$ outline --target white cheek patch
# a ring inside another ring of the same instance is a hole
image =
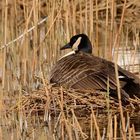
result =
[[[63,56],[58,60],[60,60],[65,57],[76,53],[74,52],[78,50],[78,45],[80,44],[82,37],[79,37],[73,45],[72,47],[72,51],[71,51]]]
[[[72,48],[72,50],[76,51],[77,49],[78,51],[78,45],[80,44],[82,37],[79,37],[73,45]]]

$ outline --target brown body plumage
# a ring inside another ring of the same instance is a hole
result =
[[[67,88],[71,88],[83,90],[96,90],[107,91],[107,81],[109,81],[109,83],[110,95],[117,98],[117,86],[115,70],[114,63],[111,62],[94,56],[90,54],[80,50],[81,51],[78,51],[74,54],[69,55],[59,60],[53,68],[51,74],[50,79],[50,83],[54,83],[55,86],[63,86]],[[118,66],[118,72],[120,84],[120,89],[122,97],[123,100],[127,100],[128,97],[134,97],[134,95],[140,98],[140,79],[138,78],[133,74],[125,70]]]

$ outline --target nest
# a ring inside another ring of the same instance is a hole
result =
[[[47,112],[49,112],[49,114],[53,116],[57,116],[60,112],[63,112],[67,114],[67,115],[71,115],[71,111],[74,110],[75,114],[80,117],[91,114],[91,110],[94,110],[99,113],[107,113],[111,111],[111,112],[115,113],[119,112],[119,103],[117,102],[112,98],[108,98],[104,92],[96,91],[84,91],[68,90],[61,88],[46,88],[38,90],[34,91],[30,92],[32,93],[25,94],[25,93],[21,96],[20,101],[15,107],[15,109],[19,111],[20,110],[24,111],[25,113],[29,113],[33,114],[37,113],[41,115]],[[140,104],[140,99],[136,98],[134,99],[130,99],[130,105],[124,106],[122,106],[125,111],[139,110]]]

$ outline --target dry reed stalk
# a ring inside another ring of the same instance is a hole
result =
[[[116,54],[115,59],[115,71],[116,75],[117,89],[119,103],[120,111],[121,118],[122,128],[123,129],[122,132],[123,130],[122,135],[124,140],[126,140],[126,139],[125,124],[123,115],[123,111],[122,106],[121,99],[120,86],[118,73],[117,60],[118,58]],[[124,16],[125,8],[126,4],[126,0],[124,2],[122,16],[121,17],[121,21],[118,33],[117,33],[114,43],[113,47],[114,46],[116,46],[118,51],[118,43],[122,27]]]
[[[22,62],[23,76],[23,84],[24,86],[27,85],[28,81],[27,83],[27,77],[28,73],[27,75],[28,67],[27,68],[28,64],[27,61],[28,63],[28,55],[29,51],[28,44],[28,37],[29,39],[28,33],[23,40],[22,39],[23,43],[22,45],[24,49],[23,50],[23,56],[20,56],[24,58],[22,58]],[[32,5],[30,12],[28,13],[29,12],[24,11],[24,13],[25,17],[23,18],[27,19],[25,24],[25,28],[24,33],[27,33],[29,25],[33,11],[33,7]],[[28,15],[29,14],[29,17]]]
[[[108,115],[109,117],[110,111],[110,101],[109,96],[110,98],[109,93],[110,95],[109,88],[109,76],[107,79],[107,87],[106,100],[107,107]]]
[[[129,131],[129,140],[133,139],[132,138],[131,136],[132,134],[132,128],[130,128]]]
[[[90,14],[89,19],[90,20],[89,23],[90,21],[89,28],[90,28],[89,33],[90,39],[93,43],[93,25],[94,27],[93,20],[93,10],[92,12],[93,8],[93,0],[90,0],[90,12],[89,16]]]
[[[32,40],[34,41],[32,42],[33,48],[33,59],[31,63],[31,73],[32,77],[34,72],[35,74],[36,65],[42,66],[41,65],[40,63],[42,62],[40,58],[39,59],[39,63],[36,58],[38,58],[36,51],[35,51],[39,44],[38,41],[39,43],[38,39],[39,41],[38,37],[39,39],[38,35],[39,37],[38,29],[39,28],[35,28],[32,33],[33,35]],[[33,25],[36,27],[37,27],[39,19],[39,12],[38,14],[39,10],[39,1],[37,0],[38,1],[33,1],[33,15],[32,13],[33,17]],[[41,48],[40,49],[41,51]],[[33,80],[33,77],[32,78]],[[33,81],[32,82],[33,84]]]
[[[68,135],[69,140],[73,140],[72,132],[72,128],[70,123],[69,120],[65,120],[65,124]]]
[[[66,39],[68,41],[70,37],[69,26],[69,14],[70,10],[68,4],[69,6],[69,1],[64,1],[64,10],[66,10],[65,17],[65,22],[66,26],[65,24],[66,28],[65,26],[66,32],[66,36],[67,34]]]
[[[117,118],[115,114],[114,116],[114,140],[118,139],[117,138]]]
[[[136,140],[135,132],[135,128],[133,124],[132,125],[132,130],[133,140]]]
[[[106,17],[105,30],[105,35],[106,33],[105,38],[105,44],[103,50],[103,54],[104,58],[108,59],[109,54],[108,53],[108,46],[107,48],[108,44],[108,34],[109,36],[108,31],[109,26],[108,28],[109,22],[108,24],[109,20],[109,16],[108,13],[109,15],[109,10],[108,5],[109,7],[109,2],[110,1],[106,0]]]
[[[3,136],[2,129],[2,127],[0,127],[0,139],[2,140]]]
[[[95,54],[98,56],[101,56],[99,54],[100,50],[99,45],[99,31],[98,27],[99,29],[98,24],[98,19],[99,21],[98,17],[99,19],[98,14],[98,2],[99,1],[95,0],[96,10],[96,22],[95,20],[96,24],[96,43],[95,48],[96,46],[96,50]]]
[[[110,114],[108,114],[108,121],[107,134],[107,138],[110,140],[114,139],[113,138],[113,130],[112,125],[113,127],[112,120],[112,115]]]
[[[99,127],[97,123],[96,117],[94,112],[92,108],[91,109],[92,115],[95,126],[97,133],[97,140],[101,140],[101,137]]]
[[[76,3],[75,5],[76,1],[74,0],[73,0],[71,5],[72,7],[72,17],[71,15],[72,23],[72,34],[76,34],[76,26],[77,28],[76,21]]]
[[[83,32],[82,23],[83,23],[82,12],[82,2],[81,4],[80,0],[78,1],[80,2],[79,5],[79,10],[80,14],[79,12],[80,16],[79,22],[80,26],[80,32]]]
[[[7,42],[7,28],[8,24],[7,26],[8,22],[7,20],[9,20],[7,18],[8,14],[8,10],[7,6],[5,7],[4,8],[4,12],[2,13],[2,17],[4,22],[3,23],[4,30],[3,33],[4,31],[4,36],[3,41],[4,39],[4,44],[8,43]],[[3,90],[5,87],[5,83],[6,79],[5,80],[6,74],[6,53],[7,49],[5,48],[3,51],[3,58],[2,56],[3,60],[3,65],[2,69],[3,67],[2,72],[3,70],[2,79],[2,86]],[[6,6],[8,3],[8,1],[6,0],[7,1],[3,2]]]
[[[87,10],[88,6],[88,0],[85,0],[85,20],[84,18],[85,23],[85,27],[84,31],[87,35],[88,31],[88,8]]]
[[[90,116],[90,139],[93,140],[94,136],[93,135],[93,118],[91,113]]]
[[[132,72],[134,73],[134,66],[136,58],[136,53],[138,49],[138,45],[135,44],[138,44],[137,40],[138,42],[138,38],[136,34],[136,42],[134,44],[134,51],[132,52],[132,56],[130,61],[132,62],[133,66]]]
[[[78,130],[79,129],[74,129],[74,131],[75,139],[79,139]],[[72,117],[73,125],[74,127],[75,125],[75,121],[74,117]]]
[[[110,140],[113,139],[113,121],[112,123],[113,119],[111,114],[110,125]]]
[[[76,128],[78,128],[79,131],[81,135],[82,139],[87,139],[89,137],[83,132],[81,127],[75,114],[73,109],[71,109],[71,110],[74,120]]]
[[[119,80],[118,77],[118,70],[117,65],[115,65],[115,69],[117,84],[117,89],[119,104],[119,106],[121,118],[122,127],[123,131],[122,129],[123,133],[122,131],[123,139],[126,140],[126,136],[125,127],[125,123],[123,115],[123,111],[121,99],[120,86]]]
[[[49,91],[48,87],[49,89],[48,84],[49,83],[45,81],[45,76],[44,76],[42,67],[41,66],[41,71],[42,79],[45,91],[47,98],[47,106],[49,106],[50,100]]]
[[[60,93],[61,91],[60,100],[60,104],[59,102],[62,116],[61,125],[61,139],[64,140],[64,123],[65,119],[64,110],[63,111],[64,106],[62,105],[64,105],[63,98],[63,88],[61,86],[61,90]]]
[[[114,22],[115,8],[115,4],[114,0],[112,0],[111,5],[111,21],[110,25],[111,23],[110,28],[110,34],[109,39],[110,37],[109,42],[109,50],[108,48],[109,54],[109,58],[107,59],[112,60],[112,51],[113,39],[114,33],[113,35],[114,30],[113,26],[114,28]]]

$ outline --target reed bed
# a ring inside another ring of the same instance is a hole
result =
[[[139,0],[115,0],[43,0],[0,0],[0,27],[0,93],[1,91],[0,98],[0,139],[6,139],[10,137],[12,139],[36,139],[65,139],[116,139],[120,136],[120,139],[135,139],[140,138],[135,131],[135,127],[131,121],[131,117],[136,114],[139,115],[140,100],[138,98],[130,99],[131,104],[125,107],[119,102],[107,97],[104,93],[97,91],[77,91],[65,89],[61,87],[53,88],[48,84],[49,73],[52,67],[61,56],[67,52],[60,52],[60,47],[64,45],[70,38],[72,36],[78,33],[86,33],[89,37],[92,43],[94,52],[93,54],[114,62],[119,64],[124,68],[134,73],[140,77],[140,46],[140,4]],[[40,126],[45,121],[44,127]],[[41,129],[45,127],[45,132]],[[6,125],[6,129],[2,127]]]
[[[41,66],[46,60],[46,64],[42,71],[45,73],[46,79],[49,75],[49,72],[52,66],[65,52],[60,52],[59,48],[65,44],[69,40],[71,36],[77,33],[86,33],[90,38],[94,47],[94,55],[100,56],[110,60],[121,64],[125,68],[134,72],[139,76],[139,26],[139,9],[138,0],[135,0],[135,2],[126,1],[94,1],[90,0],[84,1],[65,1],[61,0],[55,1],[56,0],[50,1],[38,1],[9,1],[1,0],[1,13],[2,17],[1,22],[1,58],[1,73],[2,87],[10,90],[13,89],[14,90],[18,88],[17,85],[21,85],[31,87],[37,81],[34,79],[34,75],[38,76],[41,72]],[[126,55],[127,50],[131,50],[130,55]],[[120,46],[122,49],[120,58],[119,51]],[[13,81],[14,86],[10,86],[10,81]],[[135,70],[131,68],[134,67],[136,66]],[[129,16],[134,13],[136,15]],[[122,16],[122,14],[124,8],[124,12]]]
[[[20,97],[18,91],[14,97],[7,101],[8,97],[4,99],[5,107],[1,116],[1,128],[6,127],[11,129],[14,135],[15,135],[13,131],[18,130],[17,140],[19,137],[25,138],[29,137],[31,139],[35,138],[40,139],[37,135],[43,135],[41,139],[47,138],[52,139],[87,139],[116,139],[118,138],[123,139],[123,130],[121,126],[120,113],[119,103],[116,102],[112,99],[108,99],[105,97],[105,93],[102,93],[98,91],[79,91],[69,90],[61,88],[54,88],[50,87],[47,91],[43,88],[32,92],[32,94],[24,91]],[[125,119],[125,132],[126,138],[132,139],[139,138],[139,134],[135,133],[135,128],[133,124],[130,120],[130,117],[138,115],[140,106],[140,100],[136,98],[137,99],[130,99],[130,103],[134,105],[123,106],[123,112]],[[43,128],[46,130],[44,134]],[[36,131],[36,135],[33,131]],[[5,131],[9,131],[8,129]]]

